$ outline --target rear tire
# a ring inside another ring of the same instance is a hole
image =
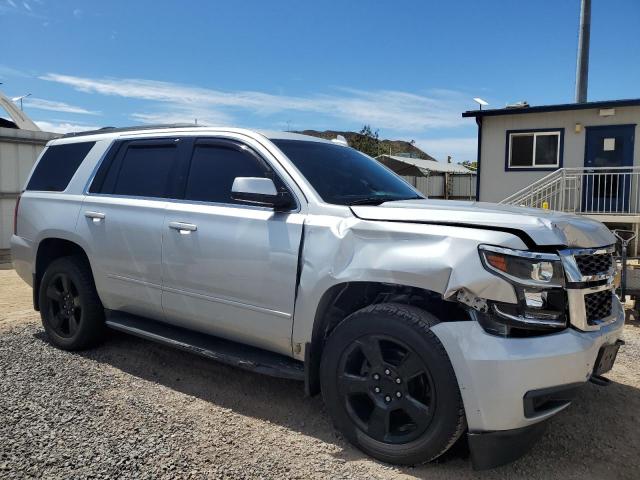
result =
[[[323,399],[335,425],[351,443],[376,459],[395,464],[412,465],[431,461],[443,454],[455,443],[466,427],[464,410],[454,370],[442,344],[430,328],[439,322],[433,315],[416,307],[390,303],[368,306],[350,315],[331,333],[322,354],[320,375]]]
[[[81,350],[95,345],[103,338],[105,329],[104,318],[104,309],[97,293],[90,267],[86,259],[81,256],[72,256],[58,259],[52,262],[43,275],[39,295],[39,300],[42,323],[47,334],[53,344],[60,348],[67,350]]]

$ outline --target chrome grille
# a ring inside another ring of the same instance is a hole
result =
[[[612,294],[611,290],[605,290],[603,291],[587,294],[584,297],[586,318],[589,325],[594,325],[599,320],[601,320],[611,315],[612,309]]]
[[[580,331],[590,331],[597,330],[615,321],[620,316],[620,303],[615,299],[613,291],[613,283],[615,271],[615,264],[613,259],[614,245],[604,247],[559,250],[566,277],[566,288],[569,310],[569,316],[571,324]]]
[[[608,253],[604,254],[597,254],[579,255],[575,256],[576,263],[582,275],[587,276],[596,275],[606,273],[610,270],[613,264],[613,256]]]

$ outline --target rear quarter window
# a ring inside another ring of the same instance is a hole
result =
[[[49,146],[38,163],[27,185],[26,190],[45,191],[64,191],[67,187],[71,179],[88,153],[95,144],[95,142],[83,142]]]

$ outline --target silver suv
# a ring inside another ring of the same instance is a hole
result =
[[[347,146],[297,134],[185,126],[168,128],[108,129],[51,140],[34,168],[18,204],[12,248],[15,269],[33,288],[33,302],[52,344],[67,350],[84,349],[104,339],[106,326],[165,343],[244,368],[271,375],[303,380],[308,394],[322,393],[329,414],[345,437],[367,453],[388,463],[409,464],[431,461],[444,453],[466,432],[474,467],[489,468],[518,458],[540,434],[546,420],[568,406],[575,391],[589,380],[604,384],[603,373],[613,368],[625,316],[613,289],[613,236],[602,224],[573,215],[479,203],[430,201],[377,161]]]

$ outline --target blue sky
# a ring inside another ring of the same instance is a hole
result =
[[[476,127],[472,119],[461,119],[461,112],[475,107],[471,97],[480,96],[496,107],[524,99],[533,104],[565,103],[573,101],[579,0],[337,1],[146,1],[0,0],[0,30],[4,38],[0,66],[0,89],[10,97],[33,93],[25,102],[25,111],[44,129],[60,131],[94,127],[182,121],[272,129],[358,129],[367,122],[384,137],[411,140],[440,160],[451,154],[455,161],[475,160]],[[593,0],[589,92],[589,101],[640,97],[640,0]]]

